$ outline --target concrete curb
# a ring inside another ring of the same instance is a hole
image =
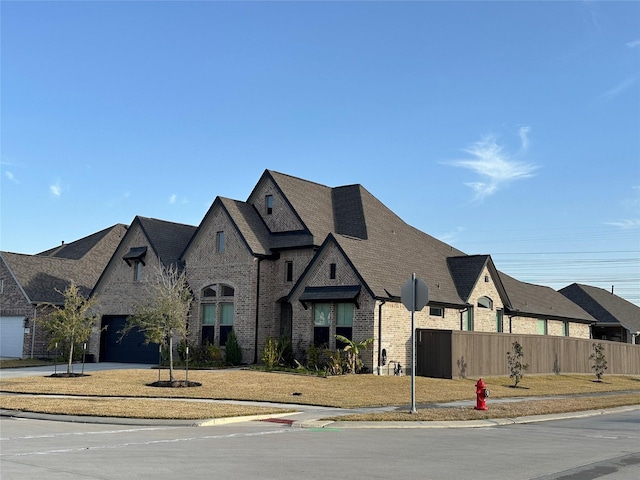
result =
[[[603,409],[524,417],[460,421],[398,421],[392,422],[380,421],[346,422],[314,419],[291,422],[291,428],[312,429],[405,429],[430,428],[483,428],[519,424],[525,424],[557,420],[580,418],[601,415],[627,412],[640,409],[640,405],[634,405]],[[58,415],[17,411],[17,410],[0,409],[0,417],[83,423],[161,427],[200,427],[215,426],[285,417],[295,415],[301,412],[217,418],[198,420],[136,419],[132,418]]]
[[[189,419],[182,420],[180,419],[147,419],[116,417],[104,417],[72,415],[50,414],[30,412],[25,412],[17,410],[0,409],[0,417],[20,419],[29,419],[76,423],[101,424],[143,426],[153,426],[157,427],[161,426],[178,427],[201,427],[212,426],[263,420],[273,418],[279,418],[297,414],[298,412],[279,414],[268,414],[249,416],[228,417],[204,419],[199,420]]]
[[[405,429],[428,428],[481,428],[520,424],[525,424],[557,420],[592,417],[593,416],[626,412],[640,409],[640,405],[634,405],[595,410],[590,410],[575,412],[511,418],[499,418],[480,420],[456,421],[415,421],[377,422],[373,421],[365,422],[349,422],[312,420],[293,423],[292,427],[301,428],[310,428],[314,429],[323,428],[349,429],[353,428],[368,429]]]

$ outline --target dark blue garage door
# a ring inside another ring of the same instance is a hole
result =
[[[121,331],[125,328],[127,316],[105,316],[102,320],[102,325],[103,329],[101,337],[100,361],[105,362],[140,363],[157,364],[159,359],[158,344],[145,344],[145,338],[143,333],[138,330],[133,330],[126,335],[121,339]]]

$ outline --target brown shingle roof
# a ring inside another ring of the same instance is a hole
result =
[[[82,258],[98,245],[101,241],[118,229],[118,239],[123,236],[127,227],[123,224],[117,224],[115,225],[78,240],[68,243],[64,243],[59,246],[37,254],[40,256],[45,256],[78,260]]]
[[[218,197],[218,199],[226,210],[240,232],[252,254],[259,255],[270,255],[270,233],[266,225],[254,207],[248,203],[226,198]]]
[[[596,319],[598,324],[620,324],[633,333],[640,332],[640,307],[604,289],[592,286],[574,283],[560,290],[560,293],[578,305]]]
[[[109,228],[69,244],[67,249],[59,247],[37,255],[28,255],[6,252],[0,253],[14,276],[32,303],[61,303],[64,297],[55,290],[64,291],[72,280],[79,288],[82,294],[88,295],[103,271],[125,232],[126,227],[120,223]]]
[[[271,176],[273,180],[280,189],[313,237],[314,244],[319,245],[323,242],[328,233],[335,231],[332,204],[332,188],[275,171],[268,170],[266,174]]]
[[[407,224],[363,187],[357,186],[362,207],[366,231],[366,240],[343,235],[336,235],[336,239],[374,294],[379,297],[400,296],[400,288],[414,273],[428,284],[430,301],[452,304],[465,304],[459,295],[447,265],[447,256],[464,254],[462,252]]]
[[[591,323],[596,321],[591,315],[562,295],[549,287],[522,282],[500,272],[500,277],[505,288],[511,304],[510,311],[545,318],[571,319]]]
[[[197,228],[194,226],[166,221],[157,219],[137,216],[133,221],[139,221],[141,227],[148,239],[153,249],[164,265],[177,264],[183,252]]]

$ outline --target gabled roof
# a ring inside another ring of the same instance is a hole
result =
[[[90,266],[79,260],[34,255],[30,255],[2,252],[2,257],[27,296],[30,303],[62,303],[64,300],[62,295],[55,290],[63,292],[71,282],[75,283],[83,295],[88,295],[98,277]]]
[[[265,223],[254,207],[248,203],[226,198],[219,197],[215,200],[222,205],[237,228],[252,254],[257,255],[270,255],[270,233]]]
[[[59,246],[37,254],[39,256],[44,256],[71,259],[77,260],[82,258],[99,244],[107,236],[117,230],[119,230],[119,239],[125,233],[127,226],[123,224],[117,224],[115,225],[78,240],[68,243],[63,243]],[[114,247],[118,245],[115,243]]]
[[[197,227],[189,225],[176,223],[147,217],[136,216],[133,223],[137,221],[145,234],[153,250],[163,264],[167,266],[173,264],[178,264],[182,254],[197,228]]]
[[[597,320],[597,325],[604,324],[611,324],[615,325],[619,324],[633,333],[640,332],[640,307],[604,289],[587,285],[574,283],[558,291],[563,295],[581,307]]]
[[[332,204],[332,188],[320,184],[270,170],[266,170],[262,177],[271,177],[274,182],[313,237],[314,245],[320,245],[329,233],[335,231]]]
[[[506,291],[511,305],[508,312],[515,313],[525,314],[529,316],[538,316],[541,318],[548,318],[569,319],[586,323],[594,323],[595,319],[591,315],[574,303],[559,293],[549,287],[522,282],[511,277],[499,271],[500,277]]]
[[[0,252],[0,254],[14,277],[31,303],[63,303],[63,296],[55,290],[64,291],[71,282],[75,283],[83,295],[88,295],[97,281],[120,241],[126,230],[125,225],[118,224],[97,233],[63,246],[52,249],[37,255],[28,255],[6,252]]]
[[[449,255],[464,255],[460,251],[408,225],[360,185],[336,188],[341,191],[333,197],[334,203],[332,211],[336,218],[344,217],[336,223],[341,225],[340,231],[328,232],[327,241],[336,243],[350,262],[371,294],[379,298],[399,298],[402,286],[413,272],[425,281],[430,289],[430,299],[435,302],[458,305],[465,303],[460,297],[448,269],[446,260]],[[355,213],[351,217],[348,212]],[[324,243],[321,249],[326,248]]]

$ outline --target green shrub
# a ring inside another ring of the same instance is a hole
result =
[[[187,344],[186,342],[182,341],[178,346],[178,350],[179,360],[178,364],[183,365],[186,363],[186,346],[189,345],[189,366],[193,368],[203,368],[220,367],[224,365],[224,360],[222,350],[207,341],[204,345]],[[166,354],[163,353],[163,365],[167,365],[169,360],[165,358]]]
[[[228,335],[225,347],[225,362],[229,365],[233,366],[238,365],[242,362],[242,352],[239,344],[237,338],[233,329],[232,328]]]

